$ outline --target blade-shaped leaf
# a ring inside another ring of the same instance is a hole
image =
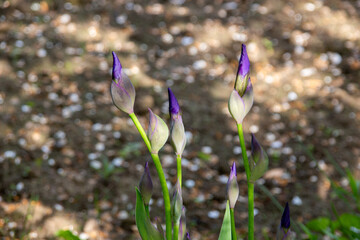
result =
[[[153,226],[146,212],[145,207],[140,191],[136,187],[136,199],[135,218],[137,227],[141,236],[142,240],[162,240],[164,239],[161,235],[159,231]]]
[[[227,201],[225,214],[224,217],[218,240],[227,240],[231,239],[231,219],[230,212],[229,201]]]

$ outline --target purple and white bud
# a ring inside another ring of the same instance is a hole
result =
[[[242,44],[242,48],[241,55],[239,61],[238,69],[237,74],[235,81],[235,85],[234,89],[238,91],[240,96],[242,96],[244,93],[246,89],[248,84],[248,80],[250,73],[250,62],[247,53],[245,44]]]
[[[182,195],[182,191],[179,182],[177,182],[175,187],[175,191],[174,191],[172,200],[171,205],[171,212],[174,223],[178,223],[180,220],[182,213],[183,202]]]
[[[280,224],[277,231],[277,240],[294,240],[296,236],[296,234],[290,230],[290,212],[288,203],[287,202],[283,212]]]
[[[264,175],[268,168],[269,159],[266,153],[256,139],[254,134],[250,134],[252,135],[251,143],[251,147],[252,151],[251,150],[250,167],[250,177],[249,182],[254,182]]]
[[[233,209],[234,208],[239,196],[239,186],[237,182],[236,164],[234,162],[231,168],[231,170],[227,185],[227,196],[229,201],[230,207],[231,208]]]
[[[164,146],[169,136],[169,130],[166,124],[159,116],[155,114],[149,108],[149,116],[150,114],[149,121],[149,125],[147,133],[147,136],[151,144],[151,153],[156,154],[157,154],[160,149]]]
[[[233,90],[231,93],[228,104],[228,108],[231,115],[235,120],[238,123],[236,124],[241,124],[246,115],[245,112],[245,105],[243,100],[236,90]]]
[[[172,92],[170,88],[168,88],[169,102],[169,111],[171,119],[170,137],[170,141],[176,153],[176,154],[181,156],[184,150],[186,143],[186,138],[185,131],[183,123],[179,105],[177,100],[175,96]]]
[[[123,72],[122,66],[115,52],[112,52],[113,57],[112,80],[111,87],[110,91],[114,105],[119,109],[129,114],[133,113],[133,110],[135,98],[135,89],[127,75]]]
[[[143,199],[145,205],[148,205],[151,198],[153,189],[153,185],[149,169],[148,162],[146,162],[144,172],[141,178],[139,185],[139,190]]]

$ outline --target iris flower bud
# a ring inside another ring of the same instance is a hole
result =
[[[242,48],[241,56],[239,62],[238,70],[235,82],[234,89],[230,96],[228,104],[229,112],[239,125],[244,121],[243,120],[250,110],[253,104],[254,95],[253,94],[253,89],[250,77],[249,78],[250,68],[250,63],[246,51],[246,47],[243,43]]]
[[[279,225],[277,233],[277,240],[291,240],[295,239],[296,235],[295,233],[290,230],[290,212],[288,203],[287,202],[283,212],[280,225]]]
[[[227,195],[229,200],[230,206],[230,208],[234,208],[238,198],[239,194],[239,187],[238,185],[236,175],[237,177],[235,161],[231,168],[231,170],[227,185]]]
[[[177,100],[170,88],[168,88],[169,102],[169,111],[171,119],[170,137],[170,141],[176,153],[176,154],[181,156],[185,147],[186,143],[186,138],[185,131],[183,123],[179,105]]]
[[[242,44],[242,48],[241,55],[239,61],[238,69],[237,74],[235,81],[235,88],[239,93],[242,96],[244,93],[246,89],[248,83],[248,79],[250,74],[250,62],[247,53],[245,44]]]
[[[164,146],[168,138],[169,134],[169,130],[166,124],[160,117],[155,114],[149,109],[150,116],[149,121],[149,125],[147,133],[147,135],[151,144],[151,153],[156,154],[157,154],[160,149]]]
[[[191,240],[190,235],[187,231],[186,236],[186,240]]]
[[[174,223],[178,223],[180,220],[182,213],[183,202],[182,195],[182,191],[179,182],[177,182],[175,188],[175,189],[172,200],[171,207],[172,218],[174,222]]]
[[[135,89],[127,75],[126,75],[122,69],[122,66],[115,52],[112,52],[113,58],[112,80],[111,87],[110,91],[114,105],[119,109],[129,114],[133,113],[133,109],[135,98]]]
[[[266,153],[256,139],[254,134],[250,134],[252,135],[251,143],[251,147],[252,151],[251,150],[250,169],[250,179],[248,179],[252,182],[254,182],[264,175],[265,172],[267,171],[269,159]]]
[[[153,189],[153,185],[149,169],[148,162],[146,162],[144,172],[141,178],[139,185],[139,189],[143,199],[145,205],[148,205],[151,198]]]

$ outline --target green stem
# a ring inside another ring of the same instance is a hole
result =
[[[243,160],[246,174],[248,180],[250,177],[250,168],[248,159],[245,144],[243,132],[243,129],[242,124],[237,124],[238,133],[239,137],[240,145],[241,147]]]
[[[177,178],[179,182],[180,188],[182,187],[182,174],[181,159],[181,155],[177,155]]]
[[[129,114],[129,115],[135,125],[147,147],[149,151],[150,153],[151,151],[151,145],[149,140],[148,139],[146,134],[137,117],[134,113],[133,113]]]
[[[237,240],[237,238],[235,226],[234,210],[233,208],[230,208],[231,220],[231,230],[232,240]]]
[[[162,190],[164,202],[165,210],[166,230],[166,237],[167,239],[171,239],[172,226],[171,225],[171,209],[169,191],[167,187],[167,185],[165,177],[160,160],[158,154],[151,154],[153,160],[158,174]]]
[[[145,204],[145,210],[149,218],[150,218],[149,207],[149,205],[147,204]]]
[[[238,133],[240,142],[240,145],[242,150],[242,154],[248,185],[248,240],[254,240],[254,184],[249,181],[250,175],[250,167],[248,159],[246,150],[242,124],[237,124]]]
[[[248,185],[248,217],[249,215],[248,222],[248,240],[253,240],[254,238],[254,184],[249,182]]]
[[[159,154],[155,154],[151,153],[151,145],[149,140],[145,132],[138,119],[134,113],[130,113],[132,114],[129,114],[130,118],[131,118],[144,141],[150,153],[156,168],[160,182],[162,190],[164,202],[165,210],[166,232],[166,237],[167,239],[171,239],[172,226],[171,223],[171,209],[169,192],[166,181],[162,166],[158,155]]]
[[[174,225],[173,240],[178,240],[179,239],[178,234],[179,236],[179,229],[180,221],[178,221],[178,222],[174,224]]]

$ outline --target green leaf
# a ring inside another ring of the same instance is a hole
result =
[[[305,233],[306,233],[310,240],[315,240],[317,239],[315,235],[311,232],[309,228],[307,228],[304,224],[300,223],[299,224],[300,226]]]
[[[331,222],[329,218],[324,217],[321,217],[314,219],[308,222],[306,225],[310,230],[321,232],[325,231],[325,229],[329,227]]]
[[[340,222],[341,226],[346,228],[349,229],[352,227],[354,227],[360,229],[360,216],[358,215],[353,214],[349,213],[345,213],[340,216],[338,220]]]
[[[227,240],[231,239],[231,219],[230,212],[229,201],[227,201],[225,214],[224,217],[218,240]]]
[[[136,199],[135,218],[137,227],[141,236],[142,240],[163,240],[164,238],[160,233],[152,224],[149,217],[146,212],[145,207],[140,191],[136,187]]]
[[[80,238],[72,233],[70,230],[61,230],[57,232],[56,235],[58,237],[62,238],[66,240],[80,240]]]
[[[345,171],[347,172],[347,177],[349,181],[349,184],[351,188],[353,195],[358,201],[359,197],[359,188],[350,170]]]

